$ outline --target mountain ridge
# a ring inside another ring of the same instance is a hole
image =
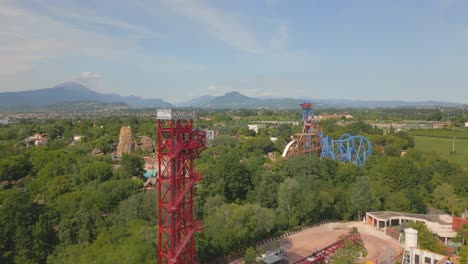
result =
[[[70,102],[82,101],[112,103],[124,103],[130,107],[145,108],[163,108],[180,107],[214,109],[234,109],[245,108],[256,109],[260,108],[277,109],[296,109],[303,99],[293,98],[260,98],[250,97],[235,91],[228,92],[223,95],[216,96],[208,95],[200,96],[187,101],[176,104],[169,103],[160,98],[152,99],[143,98],[135,95],[126,96],[122,96],[115,93],[105,94],[94,91],[81,84],[72,82],[60,84],[50,88],[16,92],[8,92],[0,93],[0,109],[8,109],[12,107],[19,108],[22,106],[29,106],[27,108],[38,106],[44,106]],[[453,107],[462,106],[465,104],[430,100],[409,102],[398,100],[362,100],[340,99],[315,99],[305,98],[313,103],[315,108],[386,108],[409,107]]]
[[[459,103],[425,100],[427,101],[417,101],[409,102],[398,100],[362,100],[340,99],[317,99],[305,98],[301,99],[295,98],[261,98],[249,97],[238,92],[234,91],[215,97],[210,101],[203,104],[191,105],[191,107],[214,109],[262,108],[279,109],[296,109],[303,100],[307,100],[312,102],[316,108],[386,108],[409,107],[435,107],[439,106],[444,107],[451,107],[462,106],[463,104]]]
[[[55,87],[34,90],[15,92],[8,92],[0,93],[0,106],[6,107],[17,106],[43,106],[66,102],[81,101],[90,101],[111,103],[115,103],[119,102],[127,104],[134,107],[171,107],[173,105],[161,99],[147,99],[136,96],[121,96],[115,93],[105,94],[94,91],[81,84],[73,82],[68,82],[53,86]]]

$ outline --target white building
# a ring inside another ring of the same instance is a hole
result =
[[[446,244],[452,241],[457,234],[456,232],[452,230],[452,216],[445,214],[426,214],[417,214],[405,213],[389,211],[381,211],[377,212],[366,212],[366,223],[372,226],[377,229],[384,231],[389,227],[394,226],[398,226],[406,222],[423,222],[431,232],[437,235],[441,241],[442,241]]]
[[[426,250],[420,249],[418,246],[418,231],[412,228],[408,228],[404,230],[405,237],[404,235],[404,253],[403,255],[402,264],[420,264],[424,263],[431,264],[445,263],[447,260],[447,256],[439,254]]]
[[[254,130],[256,134],[257,133],[258,133],[259,128],[260,129],[262,129],[266,128],[266,125],[260,124],[251,124],[253,125],[248,125],[249,130]]]
[[[28,137],[24,140],[26,144],[27,148],[28,147],[32,145],[38,146],[47,144],[47,134],[41,134],[37,133],[32,136]]]
[[[468,122],[465,122],[464,126],[467,127],[468,127]]]

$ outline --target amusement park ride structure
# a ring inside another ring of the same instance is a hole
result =
[[[364,165],[367,159],[372,153],[372,146],[368,138],[358,135],[352,136],[348,134],[344,134],[340,139],[335,140],[323,135],[317,122],[314,115],[312,105],[310,102],[304,101],[301,103],[302,113],[302,117],[304,122],[304,126],[302,132],[293,136],[293,140],[287,144],[282,154],[284,158],[299,154],[306,155],[313,154],[321,158],[329,158],[343,162],[345,161],[360,165]]]
[[[202,222],[194,220],[194,185],[203,178],[194,171],[194,160],[206,147],[206,132],[194,129],[195,112],[166,109],[157,109],[158,157],[158,263],[195,263],[195,243],[194,234],[203,228]],[[372,153],[371,145],[368,139],[362,136],[351,136],[346,134],[338,140],[333,140],[323,136],[312,110],[312,104],[304,101],[301,105],[304,124],[302,133],[296,134],[293,140],[288,144],[283,153],[283,157],[288,157],[297,154],[312,154],[322,157],[328,157],[341,161],[348,161],[362,165]],[[339,242],[339,244],[332,246],[331,250],[341,247],[343,243]],[[352,236],[348,238],[353,241],[358,238]],[[304,263],[316,263],[314,262],[300,262]]]
[[[158,109],[157,113],[158,125],[158,190],[158,263],[195,263],[195,244],[194,233],[202,229],[202,223],[194,219],[194,185],[203,178],[194,171],[193,162],[206,147],[206,132],[194,130],[193,123],[195,116],[195,111],[177,111],[169,109]]]
[[[316,251],[310,255],[298,261],[294,262],[294,264],[311,264],[330,263],[329,258],[335,254],[338,250],[346,246],[346,243],[350,243],[356,246],[362,246],[363,242],[359,233],[355,232],[356,233],[351,233],[347,235],[343,238],[321,249]]]

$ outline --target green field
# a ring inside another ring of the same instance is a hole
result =
[[[463,129],[457,128],[459,129],[420,129],[412,130],[408,131],[409,134],[414,136],[433,137],[448,138],[452,138],[454,135],[456,138],[463,139],[468,139],[468,129]]]
[[[468,170],[468,139],[455,139],[455,145],[456,155],[451,155],[450,153],[452,149],[452,139],[448,138],[428,137],[418,136],[414,136],[415,144],[415,149],[420,151],[427,152],[434,152],[438,153],[441,157],[450,161],[455,162],[463,166],[466,172]]]

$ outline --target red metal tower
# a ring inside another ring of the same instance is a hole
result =
[[[158,263],[195,263],[195,245],[194,234],[202,229],[202,223],[194,220],[194,208],[193,204],[195,183],[202,179],[201,175],[194,172],[193,163],[195,158],[199,156],[200,152],[205,149],[206,141],[206,135],[204,131],[194,130],[193,123],[195,116],[195,111],[177,111],[169,109],[158,109],[157,113],[158,125],[158,158],[159,162],[158,169],[158,225]]]

